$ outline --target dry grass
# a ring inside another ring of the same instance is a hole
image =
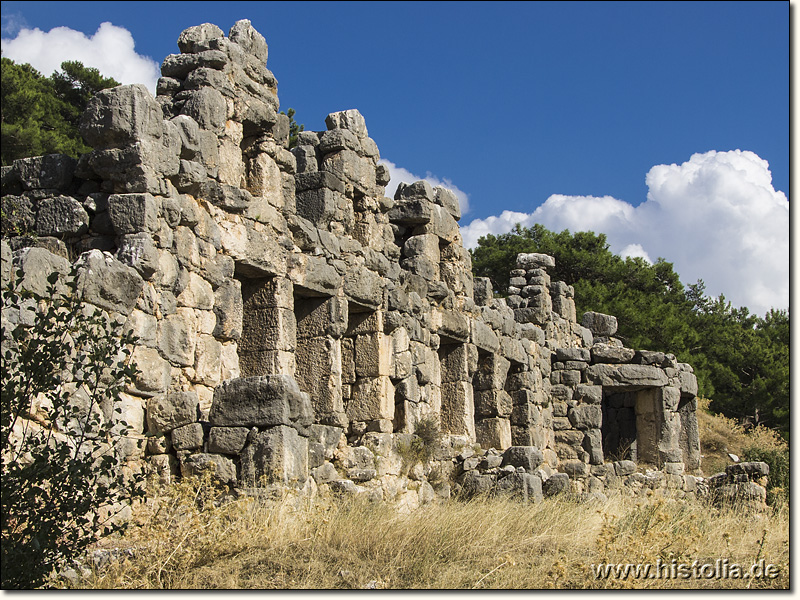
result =
[[[488,498],[426,506],[410,514],[400,514],[389,505],[355,500],[318,499],[313,502],[291,498],[270,502],[242,499],[215,506],[205,488],[189,481],[161,491],[160,497],[137,512],[137,523],[115,546],[135,548],[135,558],[109,566],[83,581],[82,588],[252,588],[279,589],[378,588],[665,588],[744,588],[749,581],[706,579],[673,580],[595,579],[591,569],[592,563],[611,562],[633,563],[677,560],[682,563],[711,562],[718,558],[747,565],[762,558],[781,569],[778,579],[752,580],[751,587],[789,587],[788,508],[784,506],[762,515],[710,508],[703,503],[658,499],[640,500],[618,497],[601,504],[579,504],[561,499],[526,505],[508,499]]]
[[[710,400],[698,397],[698,408],[697,412],[701,450],[703,457],[701,466],[703,473],[707,476],[724,471],[726,466],[734,463],[726,454],[731,453],[743,460],[747,450],[751,448],[757,448],[769,451],[784,451],[789,447],[776,431],[760,426],[747,431],[735,420],[709,412],[708,408]]]

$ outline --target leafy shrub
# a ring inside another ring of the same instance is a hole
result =
[[[52,273],[45,297],[22,289],[22,271],[2,289],[3,326],[2,331],[2,403],[0,407],[0,448],[2,456],[2,588],[25,588],[46,586],[52,574],[80,556],[91,542],[125,527],[118,513],[126,508],[129,501],[142,494],[143,476],[123,467],[124,448],[137,441],[126,439],[131,427],[120,417],[119,396],[127,379],[134,374],[129,362],[130,346],[134,339],[123,332],[123,325],[80,302],[75,275],[61,279]],[[17,324],[9,329],[10,321],[16,317]]]

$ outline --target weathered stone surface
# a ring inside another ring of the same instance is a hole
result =
[[[194,450],[202,447],[203,443],[203,428],[201,423],[191,423],[173,429],[171,433],[172,446],[177,450]]]
[[[615,364],[631,362],[636,352],[632,349],[601,343],[596,343],[591,348],[591,355],[593,363],[608,363]]]
[[[158,205],[154,197],[148,193],[136,194],[116,194],[109,197],[108,204],[109,216],[115,232],[120,235],[144,232],[153,232],[158,230],[158,216],[159,212]]]
[[[518,254],[516,264],[518,269],[523,269],[527,270],[532,269],[536,269],[542,267],[547,268],[551,268],[555,266],[555,262],[554,258],[548,255],[536,253],[530,253],[526,254]]]
[[[109,254],[95,249],[83,254],[75,264],[77,269],[79,285],[83,300],[109,311],[119,312],[126,315],[130,313],[141,293],[144,286],[144,282],[141,276],[132,268],[125,265]]]
[[[523,467],[527,473],[534,473],[544,460],[541,450],[531,446],[511,446],[504,452],[501,466],[510,465],[517,467]]]
[[[224,484],[233,484],[237,482],[236,470],[236,466],[232,460],[226,457],[215,454],[198,453],[188,456],[181,461],[181,471],[183,476],[201,476],[204,471],[211,470],[215,478]]]
[[[263,483],[303,484],[308,476],[308,439],[300,436],[295,428],[279,425],[253,435],[240,455],[241,465],[241,478],[248,486]]]
[[[195,422],[198,417],[198,406],[199,400],[196,392],[171,392],[150,398],[147,404],[147,423],[148,431],[152,434],[156,434],[169,432],[178,427]]]
[[[617,330],[617,319],[613,316],[595,312],[585,312],[581,321],[581,325],[587,328],[596,336],[613,336]]]
[[[663,370],[655,366],[623,364],[618,366],[606,364],[596,364],[591,366],[585,371],[587,380],[591,384],[613,387],[661,387],[667,385],[668,380]]]
[[[50,154],[44,156],[25,158],[15,160],[12,167],[14,179],[20,183],[24,190],[49,189],[66,190],[72,182],[77,163],[74,158],[61,154]],[[7,193],[4,189],[3,196]]]
[[[100,91],[92,97],[81,119],[80,132],[87,144],[95,148],[107,148],[120,147],[146,137],[160,137],[163,131],[162,121],[163,117],[161,108],[143,83],[120,86]]]
[[[543,484],[543,493],[545,497],[551,497],[557,495],[557,494],[568,493],[570,489],[570,484],[569,475],[566,473],[553,473]]]
[[[245,446],[250,429],[246,427],[211,427],[209,431],[208,446],[208,451],[212,453],[238,455]]]
[[[66,196],[58,196],[53,198],[47,198],[38,203],[36,218],[36,233],[41,236],[77,236],[87,231],[89,226],[89,217],[82,205],[73,198]]]
[[[267,375],[265,376],[234,379],[226,381],[216,388],[209,418],[209,422],[214,426],[240,427],[285,425],[296,428],[304,433],[313,420],[313,411],[308,395],[301,391],[294,379],[287,375]]]

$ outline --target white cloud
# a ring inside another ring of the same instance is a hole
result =
[[[612,251],[625,256],[662,257],[671,262],[685,284],[704,279],[708,293],[714,296],[722,294],[736,306],[745,306],[762,315],[771,308],[789,308],[789,203],[785,194],[773,188],[768,163],[752,152],[736,150],[727,152],[712,151],[693,155],[686,163],[654,166],[645,177],[649,191],[645,202],[636,207],[611,197],[572,196],[554,195],[532,213],[503,212],[500,216],[474,221],[461,230],[466,245],[474,248],[480,235],[506,233],[518,222],[527,227],[539,222],[550,230],[593,231],[606,234]]]
[[[469,199],[468,195],[457,187],[450,179],[446,178],[440,179],[428,172],[425,177],[421,177],[412,173],[403,167],[399,167],[390,161],[385,159],[380,159],[380,163],[386,165],[389,170],[390,176],[390,181],[386,189],[386,196],[393,198],[399,183],[403,182],[410,184],[420,180],[428,181],[433,186],[442,186],[452,191],[458,199],[462,215],[469,213]]]
[[[72,60],[80,61],[86,66],[97,68],[105,77],[112,77],[123,84],[140,83],[144,84],[154,93],[160,70],[159,64],[151,58],[137,54],[134,49],[134,39],[129,31],[107,22],[101,24],[96,33],[90,36],[66,27],[57,27],[46,33],[37,28],[22,28],[14,39],[2,39],[2,55],[18,63],[29,63],[46,77],[58,69],[63,61]]]

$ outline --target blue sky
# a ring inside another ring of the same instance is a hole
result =
[[[226,31],[240,18],[249,18],[271,47],[267,66],[277,75],[282,108],[294,107],[307,129],[322,130],[327,113],[357,107],[365,117],[369,131],[397,175],[429,176],[457,188],[469,210],[461,220],[466,243],[474,243],[480,233],[501,233],[517,221],[571,229],[606,229],[615,252],[671,260],[685,283],[703,277],[713,295],[721,294],[762,314],[769,306],[788,307],[789,79],[789,2],[631,2],[483,3],[117,2],[2,2],[3,54],[23,30],[67,27],[92,38],[104,21],[129,31],[137,54],[160,63],[167,54],[177,52],[176,38],[185,27],[211,21]],[[766,262],[770,265],[760,292],[746,291],[740,280]],[[648,228],[667,225],[664,235],[650,235]],[[740,239],[740,248],[720,251]],[[698,229],[698,218],[712,219]]]

